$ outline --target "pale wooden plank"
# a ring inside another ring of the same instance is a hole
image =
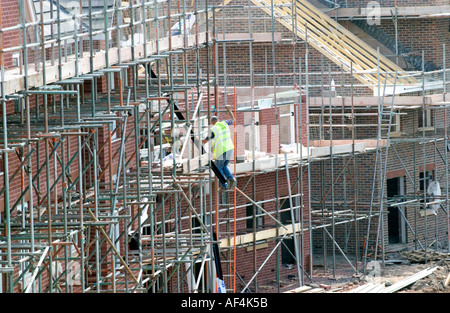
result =
[[[353,74],[358,80],[374,89],[378,82],[377,73],[369,73],[369,71],[374,71],[378,66],[378,57],[375,50],[352,33],[323,13],[311,4],[304,0],[297,0],[296,5],[297,21],[295,25],[291,21],[287,22],[285,18],[278,21],[292,32],[296,28],[300,37],[306,40],[306,29],[305,24],[308,24],[308,40],[311,45],[339,66],[342,65],[346,71],[349,71],[351,61],[355,71],[363,72],[367,71],[367,74]],[[381,54],[379,58],[380,68],[380,83],[394,84],[395,72],[401,73],[405,71]],[[274,0],[274,17],[285,17],[294,14],[293,9],[282,5],[291,5],[291,2],[286,0]],[[252,0],[253,3],[259,6],[268,14],[272,14],[268,0]],[[398,84],[413,84],[417,83],[416,79],[405,77],[398,73]],[[386,72],[388,72],[387,77],[384,77]]]
[[[298,287],[294,289],[290,290],[289,290],[283,293],[302,293],[312,289],[312,287],[308,286],[301,286],[303,287]]]
[[[341,25],[337,23],[333,20],[329,18],[311,4],[303,0],[295,1],[298,8],[300,4],[308,8],[308,12],[304,15],[311,19],[315,16],[325,23],[324,27],[332,29],[331,36],[337,36],[340,40],[347,41],[351,45],[355,45],[355,47],[359,47],[359,51],[363,54],[370,58],[374,67],[377,67],[377,58],[376,51],[366,43],[360,39]],[[384,71],[393,72],[397,70],[402,73],[403,69],[399,68],[396,64],[388,59],[382,55],[380,55],[380,64]],[[392,73],[387,75],[394,79],[394,74]],[[340,37],[336,31],[339,31],[341,36]],[[391,80],[390,83],[394,83]],[[372,53],[365,53],[370,52]]]
[[[309,44],[318,50],[328,58],[338,65],[338,66],[343,65],[344,71],[350,71],[350,63],[347,57],[334,50],[327,49],[327,45],[321,42],[322,41],[316,37],[318,36],[311,36],[311,30],[308,26],[308,40]],[[364,84],[369,85],[373,90],[373,85],[377,85],[377,81],[373,77],[373,75],[354,75],[356,79],[360,81]],[[306,38],[306,30],[304,26],[300,24],[296,26],[298,31],[300,31],[300,37],[305,40]],[[353,67],[354,71],[359,71],[359,72],[367,70],[359,65],[358,63],[354,63]],[[293,25],[288,23],[283,20],[278,21],[287,28],[293,31]],[[280,12],[278,8],[274,7],[274,13],[278,13],[280,17],[281,16],[286,15],[285,12]],[[261,7],[261,9],[270,15],[271,11],[265,7]],[[263,5],[256,0],[251,1],[256,4],[260,6]]]

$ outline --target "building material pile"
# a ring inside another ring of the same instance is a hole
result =
[[[400,253],[401,256],[407,259],[412,262],[419,263],[425,263],[425,260],[430,261],[437,261],[450,258],[450,254],[449,253],[445,253],[439,252],[432,250],[427,250],[425,254],[425,250],[415,250],[413,251],[409,251]]]
[[[431,268],[427,268],[400,281],[387,287],[385,282],[379,283],[370,282],[349,291],[348,293],[394,293],[403,289],[413,284],[419,280],[424,278],[432,274],[438,267]]]

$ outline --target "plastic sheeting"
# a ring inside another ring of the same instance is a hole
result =
[[[441,196],[441,191],[439,183],[436,181],[432,181],[429,185],[427,189],[427,193],[430,197],[431,202],[438,200],[439,196]],[[439,209],[440,205],[439,203],[435,204],[431,204],[429,207],[431,211],[432,209],[433,214],[437,215],[437,210]]]

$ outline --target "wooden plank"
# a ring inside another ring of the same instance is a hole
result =
[[[307,293],[323,293],[326,291],[322,288],[314,288],[308,291],[305,292]]]
[[[297,7],[301,4],[305,5],[309,10],[303,17],[307,18],[310,23],[314,23],[314,17],[318,17],[325,23],[321,25],[329,32],[323,32],[327,37],[336,39],[335,42],[338,42],[337,49],[350,49],[356,55],[351,53],[346,56],[356,58],[362,62],[367,62],[365,68],[377,68],[377,57],[369,53],[368,53],[372,48],[367,45],[353,34],[348,31],[339,24],[330,19],[326,20],[322,17],[325,16],[319,11],[313,9],[313,7],[309,7],[306,3],[297,2]],[[385,61],[380,55],[380,63],[385,63]],[[389,68],[390,71],[395,71],[394,68]],[[349,51],[342,51],[347,54]],[[358,57],[359,53],[362,58]]]
[[[382,290],[381,293],[393,293],[402,289],[414,283],[419,280],[424,278],[432,274],[437,268],[438,267],[433,267],[435,268],[428,268],[415,274],[392,285]]]
[[[283,293],[302,293],[312,289],[312,287],[308,286],[301,286],[303,287],[298,287],[294,289],[290,290],[289,290]]]
[[[253,43],[260,42],[271,42],[272,40],[272,33],[253,33],[251,37],[251,39],[249,34],[248,32],[246,33],[226,33],[224,38],[223,33],[220,33],[216,34],[216,39],[219,40],[247,40],[252,39]],[[274,42],[278,42],[282,40],[282,33],[278,32],[277,32],[275,33],[274,34]]]
[[[321,42],[321,40],[315,36],[310,36],[310,30],[308,26],[308,40],[309,44],[315,48],[339,66],[342,65],[345,71],[350,71],[350,61],[349,63],[346,57],[335,50],[326,49],[327,45]],[[375,85],[375,81],[373,81],[372,77],[367,75],[353,75],[364,84],[371,86],[371,85]],[[305,25],[297,23],[296,27],[299,32],[300,37],[306,41],[306,32]],[[287,28],[293,31],[293,25],[286,23],[284,20],[278,21]],[[364,69],[358,63],[354,63],[354,70],[359,71],[363,71]],[[280,13],[277,8],[274,8],[274,11],[280,14],[280,16],[286,15],[285,12]],[[270,15],[271,11],[264,7],[261,9]],[[256,0],[252,0],[252,2],[258,5],[262,5]]]
[[[350,71],[350,62],[347,56],[344,55],[339,51],[335,49],[333,50],[328,49],[331,48],[319,38],[316,36],[311,36],[311,30],[308,26],[308,42],[315,48],[339,66],[342,65],[345,71],[348,72]],[[373,85],[376,85],[377,81],[375,81],[372,75],[358,75],[354,74],[355,78],[362,82],[364,84],[369,85],[373,90]],[[357,61],[353,63],[353,67],[354,71],[366,71],[366,69]],[[306,39],[306,30],[302,25],[297,27],[297,29],[300,28],[304,30],[303,36],[303,39]]]
[[[357,45],[362,45],[364,42],[349,32],[339,24],[330,19],[326,20],[324,14],[305,4],[305,7],[299,7],[303,3],[295,2],[300,11],[306,13],[297,17],[304,18],[304,21],[317,26],[310,31],[315,31],[320,30],[323,34],[323,36],[317,35],[326,39],[326,40],[334,38],[333,43],[336,49],[341,51],[346,57],[354,58],[355,64],[360,64],[367,63],[363,68],[377,68],[377,59],[369,54],[367,54],[367,46],[362,49]],[[353,37],[359,40],[352,42],[348,42],[348,39],[352,39]],[[342,41],[347,41],[348,45],[344,45]],[[286,11],[287,8],[284,9],[288,15],[291,12]],[[384,61],[380,56],[380,62]],[[369,60],[370,56],[373,59]]]
[[[368,282],[370,283],[365,284],[354,289],[349,291],[349,293],[366,293],[374,288],[378,286],[379,285],[372,282]]]
[[[246,248],[246,251],[249,252],[253,251],[254,249],[257,250],[261,249],[266,248],[268,247],[268,243],[266,242],[267,243],[257,244],[254,246],[253,245]]]
[[[338,23],[336,23],[333,19],[329,18],[324,18],[329,16],[324,14],[310,3],[304,0],[296,1],[297,7],[301,4],[309,8],[310,12],[314,12],[316,15],[321,17],[321,19],[329,24],[329,27],[340,31],[344,35],[343,40],[352,40],[355,44],[359,45],[362,49],[368,52],[374,49],[368,45],[368,44],[361,40],[348,30]],[[380,56],[380,62],[382,62],[386,65],[388,69],[393,71],[400,68],[396,64],[391,61],[383,56]],[[373,61],[377,62],[376,55]]]
[[[418,81],[412,78],[402,77],[401,73],[405,71],[388,59],[382,55],[378,56],[375,50],[352,33],[320,11],[316,7],[304,0],[298,0],[295,2],[296,8],[296,24],[287,19],[282,18],[278,20],[282,25],[292,31],[297,30],[297,34],[305,40],[306,38],[306,23],[308,26],[308,42],[315,48],[339,66],[343,66],[344,70],[349,71],[351,62],[353,65],[353,70],[359,74],[352,74],[360,81],[373,89],[378,86],[378,75],[375,71],[378,67],[378,61],[380,64],[380,84],[384,85],[385,82],[392,85],[394,81],[396,70],[398,74],[398,85],[407,85],[416,84]],[[273,0],[274,5],[274,17],[287,17],[294,14],[293,9],[288,7],[292,3],[287,0]],[[262,10],[271,16],[271,3],[267,0],[252,0],[253,3],[261,7]],[[360,72],[368,72],[363,74]],[[388,72],[385,77],[385,72]]]
[[[450,285],[450,273],[449,273],[444,283],[444,286],[447,287]]]
[[[308,8],[310,10],[307,15],[308,17],[312,15],[312,12],[318,16],[320,15],[322,20],[326,22],[329,25],[324,25],[332,30],[331,36],[337,36],[340,32],[339,40],[347,42],[350,46],[354,46],[361,53],[371,60],[373,68],[377,68],[377,55],[375,50],[359,38],[338,23],[331,19],[323,19],[324,15],[311,4],[305,1],[296,1],[298,7],[301,4]],[[403,72],[404,70],[400,68],[394,63],[382,55],[380,55],[380,66],[383,70],[382,72],[386,71],[391,72],[395,72],[396,69],[399,72]],[[390,73],[392,74],[387,74],[394,80],[394,73]],[[388,79],[389,83],[393,83],[393,80],[389,80]],[[354,57],[352,54],[350,57]]]
[[[286,234],[293,234],[292,228],[293,229],[291,224],[285,225],[286,229],[282,228],[283,227],[278,228],[274,228],[266,230],[258,231],[254,233],[250,233],[236,236],[236,246],[243,245],[243,244],[252,243],[254,239],[254,236],[256,236],[255,240],[258,241],[272,239],[276,239],[278,234],[279,238],[280,237]],[[233,242],[234,238],[225,238],[220,241],[220,247],[232,247],[234,246]],[[295,231],[300,233],[301,229],[301,224],[296,222],[295,227]]]
[[[353,47],[351,45],[347,45],[343,44],[345,40],[345,36],[340,35],[336,32],[328,31],[330,32],[323,31],[322,34],[316,34],[322,41],[324,45],[329,46],[334,46],[335,49],[339,51],[341,55],[346,57],[351,60],[352,60],[355,65],[360,65],[362,69],[373,69],[377,67],[376,59],[371,61],[363,52],[362,54],[360,50],[357,46]],[[308,29],[314,32],[318,30],[320,26],[312,19],[308,19],[308,24],[311,25],[311,24],[316,26],[316,28]],[[367,55],[370,56],[370,54]]]

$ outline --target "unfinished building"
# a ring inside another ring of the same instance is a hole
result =
[[[299,286],[313,281],[313,266],[336,267],[336,256],[343,257],[350,267],[349,276],[365,271],[368,260],[384,260],[386,252],[401,249],[450,252],[448,196],[447,76],[446,60],[450,53],[446,46],[450,39],[449,0],[409,1],[248,0],[205,1],[31,0],[0,1],[1,126],[0,199],[0,291],[59,293],[258,292],[264,283],[275,280],[280,292],[280,277],[284,266],[293,266]],[[230,107],[235,121],[231,131],[235,154],[228,167],[237,179],[237,187],[223,191],[219,186],[224,177],[217,167],[209,145],[201,142],[211,131],[210,117],[228,118]]]

